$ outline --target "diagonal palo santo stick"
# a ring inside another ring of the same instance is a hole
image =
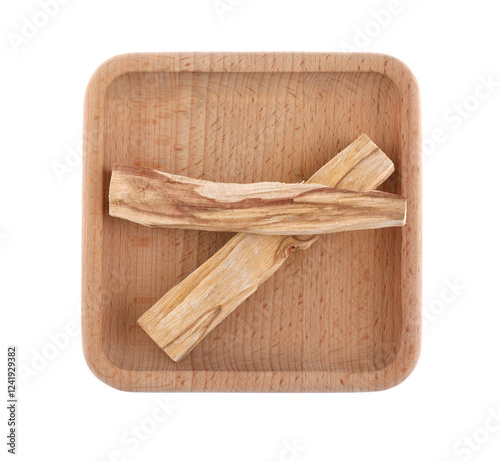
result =
[[[236,235],[215,254],[186,278],[168,292],[139,319],[138,323],[151,338],[175,361],[181,361],[212,330],[253,293],[259,286],[278,270],[291,253],[298,249],[308,249],[321,235],[305,236],[267,236],[240,233]],[[376,188],[387,179],[394,170],[394,164],[366,135],[362,135],[313,175],[307,182],[356,191],[368,191]]]
[[[313,183],[288,184],[272,182],[245,184],[226,184],[194,179],[162,172],[149,168],[115,165],[112,173],[109,192],[109,212],[111,216],[126,219],[147,226],[155,227],[240,232],[270,235],[307,235],[398,226],[405,225],[406,201],[403,197],[378,191],[359,192],[348,191]]]

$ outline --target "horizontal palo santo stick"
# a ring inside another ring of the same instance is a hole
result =
[[[138,323],[151,338],[175,361],[181,361],[212,330],[254,292],[259,286],[278,270],[291,253],[298,249],[307,249],[321,236],[267,236],[252,234],[239,233],[230,240],[215,254],[186,278],[164,295],[156,304],[140,317]],[[394,164],[366,135],[362,135],[313,175],[308,182],[357,191],[366,191],[374,189],[386,180],[394,170]]]
[[[194,179],[170,174],[147,168],[115,165],[112,172],[109,194],[109,212],[111,216],[126,219],[143,225],[155,227],[240,232],[274,235],[308,235],[405,225],[406,201],[403,197],[378,191],[362,192],[348,191],[313,183],[289,184],[271,182],[247,184],[226,184]]]

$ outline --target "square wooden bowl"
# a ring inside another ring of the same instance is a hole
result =
[[[317,53],[155,53],[122,55],[105,62],[90,79],[85,99],[83,209],[83,342],[87,364],[99,379],[118,389],[136,391],[364,391],[387,389],[403,381],[413,370],[420,352],[421,322],[421,128],[419,95],[416,80],[404,63],[381,54]],[[148,228],[109,216],[107,195],[113,163],[149,167],[180,175],[222,182],[303,181],[364,132],[395,162],[395,174],[380,188],[408,198],[407,226],[395,228],[324,235],[310,250],[294,253],[274,276],[222,323],[183,362],[175,363],[137,326],[137,319],[171,288],[198,267],[229,239],[232,234]]]

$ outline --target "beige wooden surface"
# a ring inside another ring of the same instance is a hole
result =
[[[259,53],[255,54],[138,54],[115,57],[101,66],[88,84],[85,109],[83,255],[83,347],[89,366],[100,379],[119,389],[142,391],[345,391],[378,390],[396,385],[409,374],[417,362],[420,346],[421,272],[421,134],[418,89],[414,77],[402,63],[385,55],[355,54]],[[219,326],[180,364],[169,359],[135,322],[160,297],[210,257],[232,236],[225,233],[153,229],[110,217],[107,212],[108,186],[113,163],[136,165],[218,182],[303,181],[361,133],[365,133],[394,161],[396,172],[381,189],[408,198],[407,225],[403,228],[360,231],[325,236],[306,252],[295,252],[280,269]]]
[[[320,236],[299,236],[295,235],[281,236],[260,236],[253,234],[237,234],[208,260],[166,294],[149,310],[139,319],[138,323],[158,345],[175,361],[182,360],[220,323],[258,289],[258,287],[276,272],[295,251],[308,249]],[[335,187],[341,187],[355,191],[372,190],[384,182],[394,171],[394,165],[386,155],[365,135],[361,135],[309,178],[308,184],[315,182]],[[284,291],[289,283],[284,280]]]

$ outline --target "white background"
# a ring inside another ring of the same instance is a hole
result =
[[[25,19],[33,21],[42,10],[38,0],[3,1],[0,11],[2,71],[0,75],[0,197],[1,325],[4,368],[7,344],[18,344],[24,373],[20,383],[18,460],[83,461],[271,461],[278,460],[309,461],[498,461],[500,457],[500,424],[488,417],[500,413],[500,336],[498,203],[500,104],[500,36],[498,2],[482,0],[472,2],[419,0],[307,1],[221,0],[219,15],[212,0],[184,1],[68,1],[33,34],[19,43]],[[385,392],[353,394],[166,394],[123,393],[106,386],[92,375],[83,359],[79,329],[81,214],[81,162],[82,110],[85,87],[93,71],[106,59],[120,53],[146,51],[341,51],[349,45],[363,51],[390,53],[408,64],[420,83],[425,144],[424,167],[424,315],[426,319],[421,360],[412,375],[401,385]],[[157,424],[151,419],[162,416],[156,400],[168,400],[175,409],[167,419]],[[134,444],[134,425],[151,431],[138,445]],[[300,448],[293,454],[286,450],[294,444]],[[2,420],[2,435],[7,433],[6,418]],[[2,460],[7,449],[2,436]],[[54,168],[66,166],[58,177]],[[449,284],[456,292],[443,292]],[[490,89],[480,82],[493,81]],[[54,351],[54,337],[61,339]]]

